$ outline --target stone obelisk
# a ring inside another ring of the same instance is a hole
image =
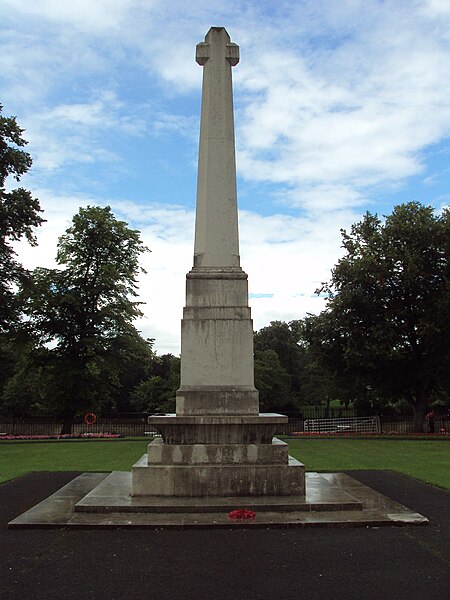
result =
[[[248,298],[247,274],[240,268],[236,183],[235,148],[231,67],[239,63],[239,47],[232,42],[224,27],[212,27],[203,42],[197,45],[196,60],[203,68],[203,80],[194,253],[194,266],[187,275],[186,299],[181,328],[181,384],[176,396],[176,415],[150,417],[149,422],[163,436],[149,444],[148,453],[133,467],[132,496],[283,496],[304,494],[304,466],[288,457],[286,444],[273,438],[278,426],[287,421],[286,417],[274,414],[259,414],[258,393],[254,386],[253,330]]]
[[[253,349],[253,330],[248,300],[247,276],[240,267],[238,225],[233,105],[231,68],[239,62],[239,47],[231,42],[225,28],[211,28],[204,43],[197,44],[196,60],[203,68],[203,77],[194,255],[194,267],[187,277],[186,305],[183,316],[181,340],[181,386],[177,394],[177,415],[225,415],[259,414],[258,393],[254,386]]]

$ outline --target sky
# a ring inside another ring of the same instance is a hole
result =
[[[37,232],[38,246],[17,245],[18,257],[27,268],[55,266],[57,241],[81,206],[111,206],[115,216],[139,231],[150,251],[140,261],[147,273],[140,276],[139,291],[144,316],[135,324],[144,336],[154,338],[157,353],[180,352],[180,323],[185,297],[185,276],[192,266],[202,69],[195,61],[195,48],[212,26],[224,26],[240,50],[240,62],[233,70],[241,265],[249,276],[250,301],[255,331],[275,320],[291,321],[323,310],[325,299],[315,293],[342,254],[340,231],[361,220],[365,212],[388,215],[396,204],[416,200],[435,207],[437,213],[450,204],[450,0],[309,0],[271,1],[163,0],[0,0],[0,98],[4,116],[14,115],[23,129],[34,166],[20,183],[40,199],[46,222]]]

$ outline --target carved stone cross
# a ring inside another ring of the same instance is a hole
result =
[[[209,58],[220,60],[224,58],[228,61],[231,66],[236,66],[239,61],[239,47],[236,43],[231,43],[229,35],[224,27],[212,27],[209,31],[205,38],[205,42],[197,43],[196,50],[196,62],[204,67]]]

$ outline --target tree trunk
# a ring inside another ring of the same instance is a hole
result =
[[[61,432],[61,435],[65,435],[73,433],[72,432],[72,428],[74,421],[75,417],[75,413],[72,411],[68,410],[64,412],[63,417],[63,424]]]

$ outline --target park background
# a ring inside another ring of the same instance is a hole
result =
[[[250,277],[250,298],[255,324],[255,375],[263,410],[288,413],[297,432],[306,416],[372,416],[401,420],[400,432],[447,433],[449,397],[448,214],[448,144],[450,117],[448,106],[448,7],[439,1],[397,2],[304,2],[276,7],[270,3],[197,4],[195,8],[136,1],[60,4],[47,0],[38,4],[6,1],[2,4],[2,141],[19,152],[2,166],[2,211],[8,225],[2,232],[4,310],[0,343],[2,360],[0,410],[3,419],[0,433],[18,434],[27,421],[52,419],[60,433],[70,433],[91,412],[100,420],[130,413],[151,414],[172,411],[179,370],[179,332],[185,274],[191,265],[201,73],[193,58],[195,44],[202,40],[213,18],[225,24],[241,48],[241,63],[234,71],[242,262]],[[114,272],[103,271],[98,299],[89,294],[93,282],[82,280],[88,254],[121,247],[114,235],[134,250],[124,274],[118,252]],[[19,176],[29,221],[8,211],[14,198],[15,174]],[[102,232],[95,243],[80,244],[90,227]],[[8,126],[26,129],[17,139],[8,138]],[[23,154],[25,139],[30,156],[17,168]],[[106,433],[118,429],[105,423]]]

